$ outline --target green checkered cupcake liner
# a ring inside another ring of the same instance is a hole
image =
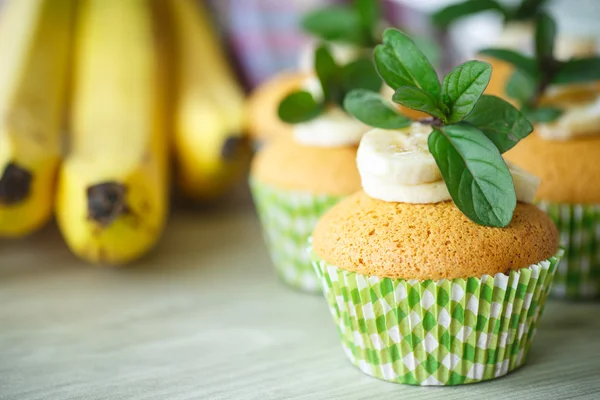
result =
[[[263,227],[263,234],[269,250],[272,262],[279,275],[285,282],[293,287],[309,292],[320,292],[319,282],[314,272],[307,249],[307,243],[320,217],[329,209],[344,197],[281,189],[260,182],[255,179],[250,179],[250,185],[256,208]]]
[[[311,251],[314,267],[340,334],[343,348],[350,361],[366,374],[383,380],[414,385],[453,385],[473,383],[501,377],[523,365],[534,336],[557,265],[562,253],[562,249],[556,256],[529,267],[505,274],[475,278],[434,281],[423,281],[381,278],[344,271],[321,260]]]
[[[545,202],[539,202],[538,206],[551,217],[559,229],[561,245],[565,248],[565,255],[558,266],[551,295],[557,297],[575,299],[591,299],[600,297],[600,205],[564,204]]]

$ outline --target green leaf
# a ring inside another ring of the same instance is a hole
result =
[[[495,96],[483,95],[479,100],[473,110],[465,120],[475,126],[480,130],[491,140],[501,153],[508,151],[513,147],[522,139],[526,137],[533,131],[533,127],[526,117],[516,108],[504,100]]]
[[[594,57],[590,58],[572,59],[560,64],[556,73],[553,77],[552,83],[557,84],[562,84],[585,83],[600,80],[600,57]]]
[[[538,14],[536,22],[535,39],[536,58],[541,69],[543,67],[549,62],[553,60],[554,44],[557,30],[555,21],[547,14],[542,12]]]
[[[343,99],[343,94],[340,86],[340,70],[327,46],[322,45],[315,51],[315,71],[322,88],[326,102],[340,103]]]
[[[414,86],[422,89],[428,92],[432,95],[437,98],[442,90],[436,72],[428,60],[411,39],[397,29],[389,28],[384,32],[383,39],[383,44],[376,47],[375,54],[375,63],[379,73],[387,84],[395,90],[399,87],[404,86]]]
[[[439,67],[441,63],[443,54],[442,50],[436,41],[427,37],[419,36],[413,36],[413,41],[426,57],[434,67]]]
[[[492,72],[492,68],[490,64],[479,61],[473,60],[464,63],[454,68],[443,80],[441,99],[444,104],[449,108],[450,112],[448,119],[449,124],[461,121],[471,112],[480,96],[483,94],[490,80]]]
[[[345,65],[341,70],[341,80],[344,93],[347,93],[354,89],[366,89],[374,91],[379,91],[382,85],[382,81],[375,68],[373,63],[370,59],[362,58]]]
[[[479,54],[485,55],[494,58],[510,63],[518,69],[520,69],[534,77],[538,75],[537,65],[534,59],[521,54],[515,51],[506,49],[490,48],[479,50]]]
[[[445,121],[446,120],[446,116],[443,110],[438,107],[437,100],[431,96],[428,92],[413,86],[404,86],[397,89],[392,97],[393,101],[409,108],[421,111]]]
[[[516,100],[521,104],[525,104],[531,101],[535,97],[537,84],[536,80],[529,75],[520,70],[515,70],[507,82],[505,90],[508,96]]]
[[[323,104],[317,103],[311,94],[305,91],[299,91],[290,94],[283,99],[279,105],[278,112],[279,117],[282,121],[293,124],[304,122],[313,119],[323,112],[324,108]]]
[[[380,94],[369,90],[359,89],[351,92],[347,95],[344,101],[344,107],[347,112],[359,120],[367,125],[383,129],[399,129],[410,125],[412,121],[404,115],[400,114],[394,106],[383,98]]]
[[[378,0],[354,0],[354,7],[358,13],[365,37],[365,42],[373,41],[373,34],[377,25],[381,19],[381,8]]]
[[[485,136],[480,130],[468,123],[460,123],[434,129],[430,135],[428,141],[429,150],[435,159],[451,196],[457,207],[471,220],[481,225],[495,227],[505,227],[511,222],[516,203],[516,195],[512,177],[500,153],[492,141]]]
[[[451,5],[438,11],[432,15],[432,20],[435,25],[442,27],[446,27],[461,18],[481,12],[490,10],[499,11],[502,15],[506,15],[507,12],[501,4],[493,0],[468,0],[461,3]]]
[[[340,6],[330,6],[309,13],[305,15],[301,22],[302,28],[307,32],[325,41],[339,41],[356,44],[362,44],[361,18],[355,10]]]
[[[541,11],[547,0],[522,0],[521,3],[514,12],[511,13],[510,18],[512,20],[531,20]]]
[[[532,123],[547,123],[551,122],[555,120],[562,115],[564,111],[558,108],[554,107],[547,106],[544,106],[533,109],[525,108],[523,111],[524,113]]]

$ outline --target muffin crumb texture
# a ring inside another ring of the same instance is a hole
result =
[[[256,156],[252,165],[252,177],[264,183],[284,189],[331,195],[345,195],[352,194],[361,189],[361,182],[356,163],[356,157],[357,147],[351,146],[330,148],[307,146],[296,143],[290,138],[277,138],[267,144]]]
[[[366,275],[403,279],[432,280],[479,277],[523,268],[547,259],[555,254],[558,248],[558,233],[556,227],[546,215],[534,205],[518,203],[511,224],[505,228],[491,228],[478,225],[469,220],[452,202],[423,204],[390,203],[371,198],[363,192],[358,192],[333,207],[321,220],[314,231],[313,240],[314,250],[319,257],[341,269]]]
[[[600,175],[600,136],[593,136],[564,141],[557,141],[545,140],[533,133],[504,155],[507,161],[510,161],[539,177],[542,181],[536,197],[541,200],[560,203],[579,204],[591,204],[600,203],[600,186],[598,182]]]

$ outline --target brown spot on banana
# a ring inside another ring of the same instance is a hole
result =
[[[226,161],[234,161],[242,154],[247,146],[249,149],[250,144],[249,140],[247,136],[241,136],[233,135],[226,138],[221,149],[221,157]]]
[[[25,168],[19,166],[12,162],[7,164],[0,178],[0,204],[5,205],[14,205],[24,200],[29,196],[30,192],[33,175]]]
[[[129,213],[129,209],[126,203],[126,195],[127,189],[125,185],[117,182],[105,182],[88,187],[87,192],[88,219],[96,222],[105,228],[121,216]]]

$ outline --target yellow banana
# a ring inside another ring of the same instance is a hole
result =
[[[233,74],[211,26],[210,21],[201,5],[191,0],[168,1],[175,45],[176,91],[174,122],[174,143],[179,187],[185,195],[200,200],[209,199],[219,196],[236,182],[244,172],[250,156],[250,145],[244,133],[244,94],[236,82]]]
[[[65,109],[71,29],[74,3],[70,0],[15,0],[5,2],[0,17],[0,236],[22,236],[35,230],[46,222],[52,214],[55,176],[60,159],[60,132]]]
[[[144,254],[153,246],[163,229],[167,213],[168,177],[167,163],[168,149],[164,123],[160,69],[157,60],[152,8],[150,0],[80,0],[75,51],[75,76],[71,122],[71,150],[60,171],[59,178],[56,214],[60,229],[71,250],[86,261],[113,264],[127,263]]]

